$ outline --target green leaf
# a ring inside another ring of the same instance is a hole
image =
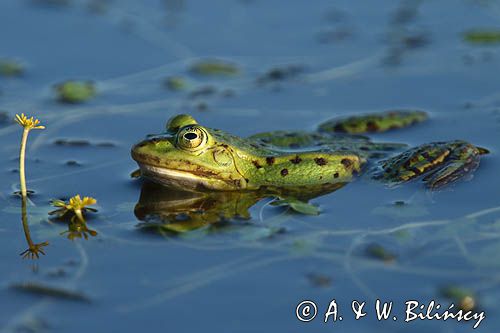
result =
[[[271,205],[276,206],[282,206],[291,208],[294,211],[301,214],[310,215],[319,215],[320,211],[318,207],[308,203],[292,198],[282,199],[284,198],[280,198],[277,200],[272,202]]]

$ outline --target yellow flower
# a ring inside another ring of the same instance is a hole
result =
[[[29,130],[34,129],[45,129],[45,127],[41,125],[40,124],[39,126],[40,122],[38,119],[34,119],[34,117],[29,118],[23,113],[20,115],[16,114],[16,119],[15,119],[18,124]]]
[[[51,204],[55,207],[59,207],[60,208],[49,213],[50,215],[57,214],[58,217],[62,217],[69,212],[73,212],[80,221],[84,222],[82,213],[88,210],[94,212],[98,211],[95,209],[87,206],[93,205],[97,203],[96,199],[89,197],[84,197],[83,200],[79,194],[71,197],[67,203],[61,200],[52,200]]]

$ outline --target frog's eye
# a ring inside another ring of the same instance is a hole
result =
[[[187,126],[180,130],[177,136],[177,146],[183,149],[192,151],[196,151],[201,149],[207,144],[208,140],[208,134],[203,128],[199,126],[194,125],[192,126]]]

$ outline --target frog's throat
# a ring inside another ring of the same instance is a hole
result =
[[[146,164],[141,164],[140,167],[142,175],[147,178],[157,183],[170,187],[187,190],[201,190],[205,189],[218,190],[231,190],[244,189],[246,186],[246,182],[242,179],[229,180],[217,178],[215,175],[210,175],[198,174],[193,172],[187,171],[176,170],[163,167]]]

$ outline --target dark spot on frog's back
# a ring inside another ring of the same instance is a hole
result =
[[[379,126],[374,122],[372,121],[368,121],[366,127],[367,125],[367,130],[370,132],[375,132],[379,130]]]
[[[350,159],[346,158],[345,158],[341,160],[341,164],[344,165],[345,168],[348,169],[352,168],[353,164],[353,163]]]
[[[295,158],[291,159],[290,162],[294,164],[298,164],[303,160],[297,155],[296,154]]]
[[[288,175],[288,169],[282,169],[280,173],[282,177],[283,175],[283,177],[287,175]]]
[[[258,161],[254,160],[253,162],[252,160],[253,165],[258,169],[262,168],[262,167]]]
[[[266,163],[269,165],[273,165],[275,161],[275,158],[273,157],[267,157],[266,159]]]
[[[324,158],[318,157],[320,158],[315,158],[314,160],[317,165],[322,166],[326,165],[327,163],[327,162]]]
[[[347,132],[344,126],[342,125],[344,124],[338,124],[334,126],[334,131],[336,132],[343,133]]]
[[[334,173],[333,177],[336,178],[340,177],[339,176],[339,173],[337,172],[338,173]]]

